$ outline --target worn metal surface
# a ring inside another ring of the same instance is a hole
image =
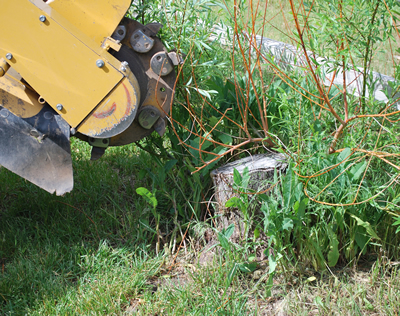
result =
[[[152,106],[158,109],[160,113],[160,119],[164,119],[171,109],[174,96],[174,88],[176,76],[174,68],[168,75],[162,77],[157,74],[151,69],[150,64],[151,59],[155,54],[166,51],[161,41],[156,36],[156,32],[162,27],[158,24],[151,24],[147,27],[136,21],[124,17],[121,23],[126,29],[126,36],[121,42],[122,46],[119,52],[113,54],[119,60],[128,62],[138,81],[140,86],[140,99],[138,113],[148,106]],[[139,125],[138,118],[122,133],[110,139],[110,146],[118,146],[128,144],[139,140],[151,134],[155,129],[156,123],[148,130]],[[154,38],[154,46],[149,52],[144,54],[135,52],[132,48],[130,41],[132,35],[137,29],[145,30],[145,33]],[[159,132],[165,131],[165,123],[160,125]]]
[[[111,37],[116,40],[120,41],[124,39],[126,35],[126,30],[125,26],[121,25],[119,25],[115,30],[112,35]]]
[[[80,30],[82,30],[85,34],[99,45],[103,42],[104,38],[111,35],[131,5],[131,0],[104,0],[100,1],[86,0],[73,0],[63,1],[57,0],[49,3],[49,6],[53,9],[59,12],[73,25]]]
[[[151,68],[156,75],[163,76],[168,75],[173,69],[173,65],[171,60],[166,52],[160,52],[158,53],[153,55],[150,62]]]
[[[156,107],[150,106],[146,106],[148,107],[143,107],[143,108],[138,115],[138,121],[141,126],[146,129],[150,129],[156,122],[159,118],[160,116],[160,112]]]
[[[81,133],[90,137],[105,138],[116,136],[128,128],[132,123],[136,116],[140,98],[140,89],[136,78],[127,66],[124,66],[127,77],[113,90],[106,96],[94,112],[84,120],[77,130]]]
[[[25,118],[31,117],[39,113],[39,112],[44,106],[38,102],[39,97],[37,93],[24,84],[7,73],[2,77],[0,77],[0,104],[10,110],[11,112],[20,117]]]
[[[73,186],[73,176],[69,137],[69,126],[52,108],[47,105],[36,115],[30,118],[21,118],[15,115],[1,105],[0,108],[0,164],[6,168],[51,193],[56,192],[57,195],[61,195],[72,190]]]
[[[7,72],[9,68],[9,64],[7,63],[5,59],[1,58],[0,59],[0,77],[4,76],[6,72]]]
[[[146,34],[146,30],[144,29],[138,29],[131,35],[130,39],[130,43],[134,51],[135,51],[139,53],[146,53],[150,51],[153,47],[154,45],[154,41],[151,37]]]

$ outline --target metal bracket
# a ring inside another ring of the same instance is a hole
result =
[[[159,118],[160,116],[160,112],[156,107],[152,106],[145,106],[140,112],[138,116],[138,120],[140,125],[144,128],[146,129],[150,129],[156,122]]]
[[[169,74],[173,69],[173,64],[170,59],[167,53],[165,52],[161,52],[154,54],[152,58],[151,57],[150,66],[154,73],[160,76],[165,76]]]
[[[139,53],[146,53],[150,51],[153,48],[154,44],[154,40],[150,37],[146,35],[143,31],[139,29],[133,33],[130,39],[130,43],[134,51],[138,52]]]
[[[122,41],[125,38],[126,34],[126,27],[123,25],[119,25],[113,33],[111,37],[114,39],[118,41]]]
[[[161,23],[154,22],[150,23],[149,23],[144,26],[149,29],[149,30],[153,32],[154,35],[156,35],[163,26]]]
[[[101,46],[103,49],[108,50],[110,48],[118,52],[120,50],[121,46],[120,41],[110,37],[106,37]]]
[[[179,54],[173,51],[168,53],[168,56],[171,60],[174,66],[180,65],[184,63],[184,61],[183,57]]]
[[[7,63],[5,59],[1,58],[0,59],[0,77],[5,76],[3,75],[7,72],[10,67],[8,63]]]
[[[90,145],[94,147],[107,148],[109,145],[109,138],[105,138],[101,139],[102,138],[97,138],[89,137],[88,141]]]

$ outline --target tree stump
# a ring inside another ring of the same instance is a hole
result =
[[[227,164],[217,169],[213,170],[210,174],[214,184],[215,190],[214,199],[216,203],[215,223],[217,231],[227,228],[231,224],[235,224],[235,230],[233,234],[230,238],[231,242],[235,243],[239,243],[249,236],[244,236],[244,230],[243,214],[238,210],[233,208],[229,209],[225,208],[225,204],[231,197],[239,195],[232,188],[234,179],[233,178],[234,169],[238,170],[241,175],[247,166],[250,178],[248,188],[258,192],[268,189],[273,181],[275,169],[280,173],[284,172],[287,167],[286,158],[283,154],[275,153],[262,154],[250,156]],[[212,247],[219,242],[216,235],[212,229],[208,229],[205,233],[205,237],[207,244],[204,250],[200,255],[198,263],[205,264],[212,261],[215,253],[218,249]],[[264,260],[264,254],[262,249],[257,249],[257,259]],[[210,247],[214,250],[209,251]]]
[[[277,153],[269,153],[250,156],[227,164],[219,168],[214,170],[210,173],[215,189],[214,198],[217,205],[216,223],[218,232],[232,224],[235,224],[235,231],[231,238],[232,242],[237,242],[247,236],[243,235],[244,231],[243,216],[239,210],[232,209],[228,210],[225,206],[226,201],[235,196],[240,195],[234,191],[232,187],[234,182],[234,168],[242,175],[245,168],[248,168],[250,178],[247,189],[251,189],[257,192],[261,192],[267,190],[273,181],[275,169],[279,173],[283,172],[287,167],[286,158],[283,154]]]
[[[248,167],[250,178],[248,188],[258,192],[267,189],[266,180],[272,181],[274,176],[275,169],[281,172],[287,168],[286,158],[283,154],[277,153],[270,153],[266,154],[260,154],[247,157],[227,164],[219,168],[214,170],[210,173],[215,189],[214,197],[218,205],[218,210],[225,210],[224,204],[232,197],[236,195],[232,189],[233,181],[233,173],[235,168],[241,175],[246,167]]]

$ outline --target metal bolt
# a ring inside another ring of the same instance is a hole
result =
[[[76,129],[75,128],[71,128],[70,131],[71,135],[75,135],[76,131]]]
[[[124,61],[122,62],[121,63],[120,70],[124,72],[128,69],[125,68],[129,65],[128,62]]]
[[[39,19],[41,22],[45,22],[46,20],[46,16],[42,15],[40,15]]]
[[[52,112],[48,111],[47,110],[44,114],[44,118],[48,120],[52,119],[54,115],[53,114]]]
[[[37,129],[33,128],[30,132],[30,135],[34,137],[39,137],[40,135],[40,134]]]
[[[6,55],[6,59],[11,60],[13,57],[14,56],[10,53],[7,53]]]
[[[2,110],[1,108],[0,115],[0,116],[4,118],[8,117],[10,113],[7,109],[3,108]]]
[[[63,109],[63,105],[61,104],[57,104],[56,106],[57,110],[61,111]]]
[[[103,60],[100,59],[96,61],[96,63],[97,67],[101,68],[104,67],[105,64]]]

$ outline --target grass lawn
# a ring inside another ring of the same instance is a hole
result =
[[[321,274],[306,269],[300,274],[298,267],[280,274],[275,278],[271,296],[267,296],[266,269],[262,267],[251,274],[236,274],[231,283],[227,282],[233,263],[225,253],[219,251],[206,265],[199,260],[201,245],[189,237],[186,247],[181,247],[178,255],[170,254],[168,246],[159,255],[155,255],[155,234],[149,230],[147,225],[154,227],[153,219],[146,205],[135,193],[135,187],[148,185],[149,178],[138,179],[139,171],[152,168],[147,153],[138,150],[133,145],[120,148],[111,148],[99,162],[89,162],[89,147],[76,139],[73,143],[73,159],[75,174],[75,189],[64,197],[57,197],[49,194],[2,168],[0,172],[1,183],[0,192],[0,314],[7,315],[240,315],[333,315],[341,313],[346,315],[381,314],[396,315],[395,311],[400,309],[400,284],[396,263],[390,262],[381,255],[381,261],[366,269],[356,270],[347,268]],[[167,230],[169,221],[165,218],[161,230]]]

